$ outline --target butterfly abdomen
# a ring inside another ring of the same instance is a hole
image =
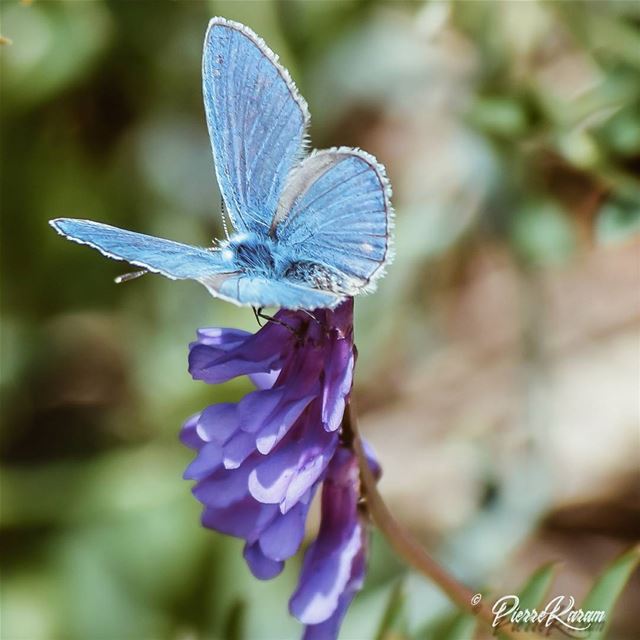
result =
[[[343,294],[348,293],[345,289],[346,287],[345,278],[335,270],[321,264],[305,260],[291,261],[284,270],[282,275],[284,279],[309,286],[315,289],[335,293],[339,293]]]

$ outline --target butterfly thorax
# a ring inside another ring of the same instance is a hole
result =
[[[246,271],[259,275],[274,276],[278,270],[277,268],[276,251],[275,243],[269,238],[260,237],[254,234],[238,234],[230,238],[227,244],[226,249],[231,251],[236,265]]]

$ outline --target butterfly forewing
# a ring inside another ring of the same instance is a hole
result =
[[[173,279],[199,279],[217,273],[229,271],[230,265],[225,262],[221,252],[213,251],[121,229],[111,226],[86,220],[62,218],[50,221],[51,226],[62,235],[75,242],[87,245],[98,250],[111,259],[122,260]]]
[[[220,18],[213,18],[210,23],[205,40],[203,60],[203,84],[205,107],[219,185],[229,211],[229,215],[236,230],[267,234],[288,174],[301,153],[308,120],[307,107],[286,70],[279,65],[276,56],[257,35],[243,25]]]

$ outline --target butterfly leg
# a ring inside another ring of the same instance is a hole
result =
[[[309,311],[305,309],[301,309],[300,311],[305,314],[318,324],[320,325],[320,323],[318,319],[316,318],[314,314]]]
[[[261,327],[263,326],[260,321],[260,319],[266,320],[268,322],[272,322],[279,325],[283,326],[293,334],[296,335],[298,331],[292,327],[288,324],[272,316],[263,313],[263,307],[256,308],[252,307],[255,316],[258,323]]]
[[[262,316],[261,313],[261,308],[252,307],[252,310],[257,323],[261,329],[263,325],[261,321]]]

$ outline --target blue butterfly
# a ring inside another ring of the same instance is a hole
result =
[[[234,232],[215,247],[200,248],[125,230],[92,221],[62,218],[49,221],[56,231],[70,240],[96,248],[105,256],[130,263],[172,279],[192,279],[201,283],[215,296],[239,305],[311,309],[335,306],[349,296],[372,290],[391,258],[391,230],[393,219],[389,184],[383,167],[370,155],[361,150],[343,147],[305,153],[305,138],[310,119],[307,105],[288,73],[262,39],[244,25],[219,17],[211,19],[205,38],[203,58],[203,87],[205,108],[218,182]]]

